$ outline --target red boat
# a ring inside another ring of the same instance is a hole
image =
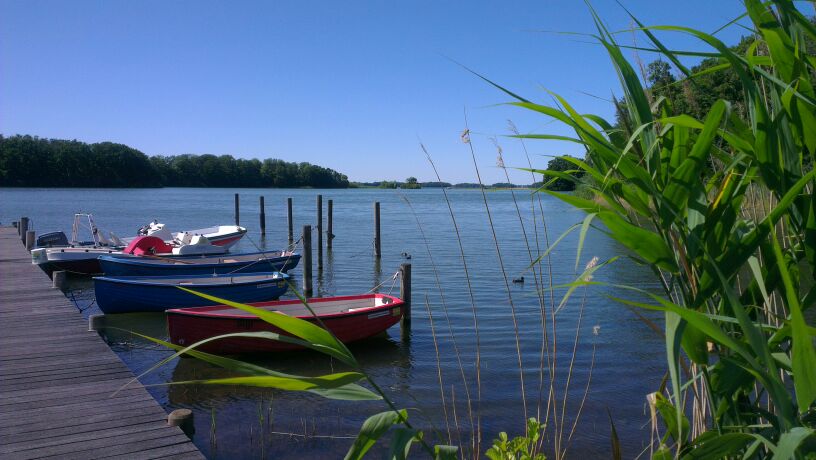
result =
[[[342,342],[347,343],[371,337],[384,331],[399,321],[402,316],[404,302],[398,298],[382,294],[358,295],[308,299],[308,303],[328,329]],[[281,333],[279,329],[253,315],[225,305],[167,310],[168,326],[171,343],[187,346],[207,338],[230,333],[267,331]],[[202,345],[197,350],[220,354],[233,354],[295,350],[301,348],[296,345],[267,339],[238,337],[222,339]],[[299,299],[248,304],[255,307],[277,312],[316,323],[315,319]]]

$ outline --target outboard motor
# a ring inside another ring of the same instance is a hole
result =
[[[41,248],[46,247],[57,247],[68,246],[69,244],[67,237],[64,232],[60,231],[42,234],[38,237],[36,241],[36,246]]]

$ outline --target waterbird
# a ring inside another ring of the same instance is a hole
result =
[[[524,283],[524,277],[522,276],[518,278],[515,278],[511,281],[514,283]]]

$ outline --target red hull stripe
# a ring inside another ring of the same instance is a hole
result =
[[[220,239],[210,239],[211,244],[218,246],[222,246],[240,239],[244,236],[244,232],[234,236],[228,236],[230,235],[225,236]]]

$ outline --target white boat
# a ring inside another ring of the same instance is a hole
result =
[[[39,248],[32,250],[32,263],[38,265],[49,274],[57,270],[64,270],[70,273],[81,274],[95,274],[102,273],[98,260],[100,255],[128,255],[154,257],[176,257],[226,254],[227,250],[225,246],[216,246],[210,243],[207,238],[201,235],[186,237],[187,242],[171,245],[154,236],[143,236],[132,239],[127,247],[123,248],[83,246],[69,247]]]
[[[164,224],[155,220],[139,229],[138,235],[143,236],[153,236],[158,237],[168,243],[176,243],[181,245],[190,244],[194,237],[203,235],[210,244],[227,249],[237,243],[246,233],[247,229],[243,227],[235,225],[225,225],[185,231],[175,233],[168,230]],[[129,243],[132,238],[123,240]]]
[[[92,215],[79,213],[74,216],[70,242],[61,231],[51,233],[41,242],[48,243],[31,251],[32,263],[38,265],[49,274],[57,269],[79,274],[91,274],[102,273],[97,258],[101,255],[125,254],[126,245],[134,243],[138,238],[146,236],[154,237],[162,245],[152,244],[157,249],[151,252],[141,251],[141,254],[161,256],[217,255],[225,253],[246,234],[246,229],[239,226],[219,226],[173,233],[166,229],[165,225],[155,221],[141,228],[137,237],[120,239],[111,232],[108,238],[95,224]],[[83,228],[90,232],[91,241],[80,241],[80,233]]]

